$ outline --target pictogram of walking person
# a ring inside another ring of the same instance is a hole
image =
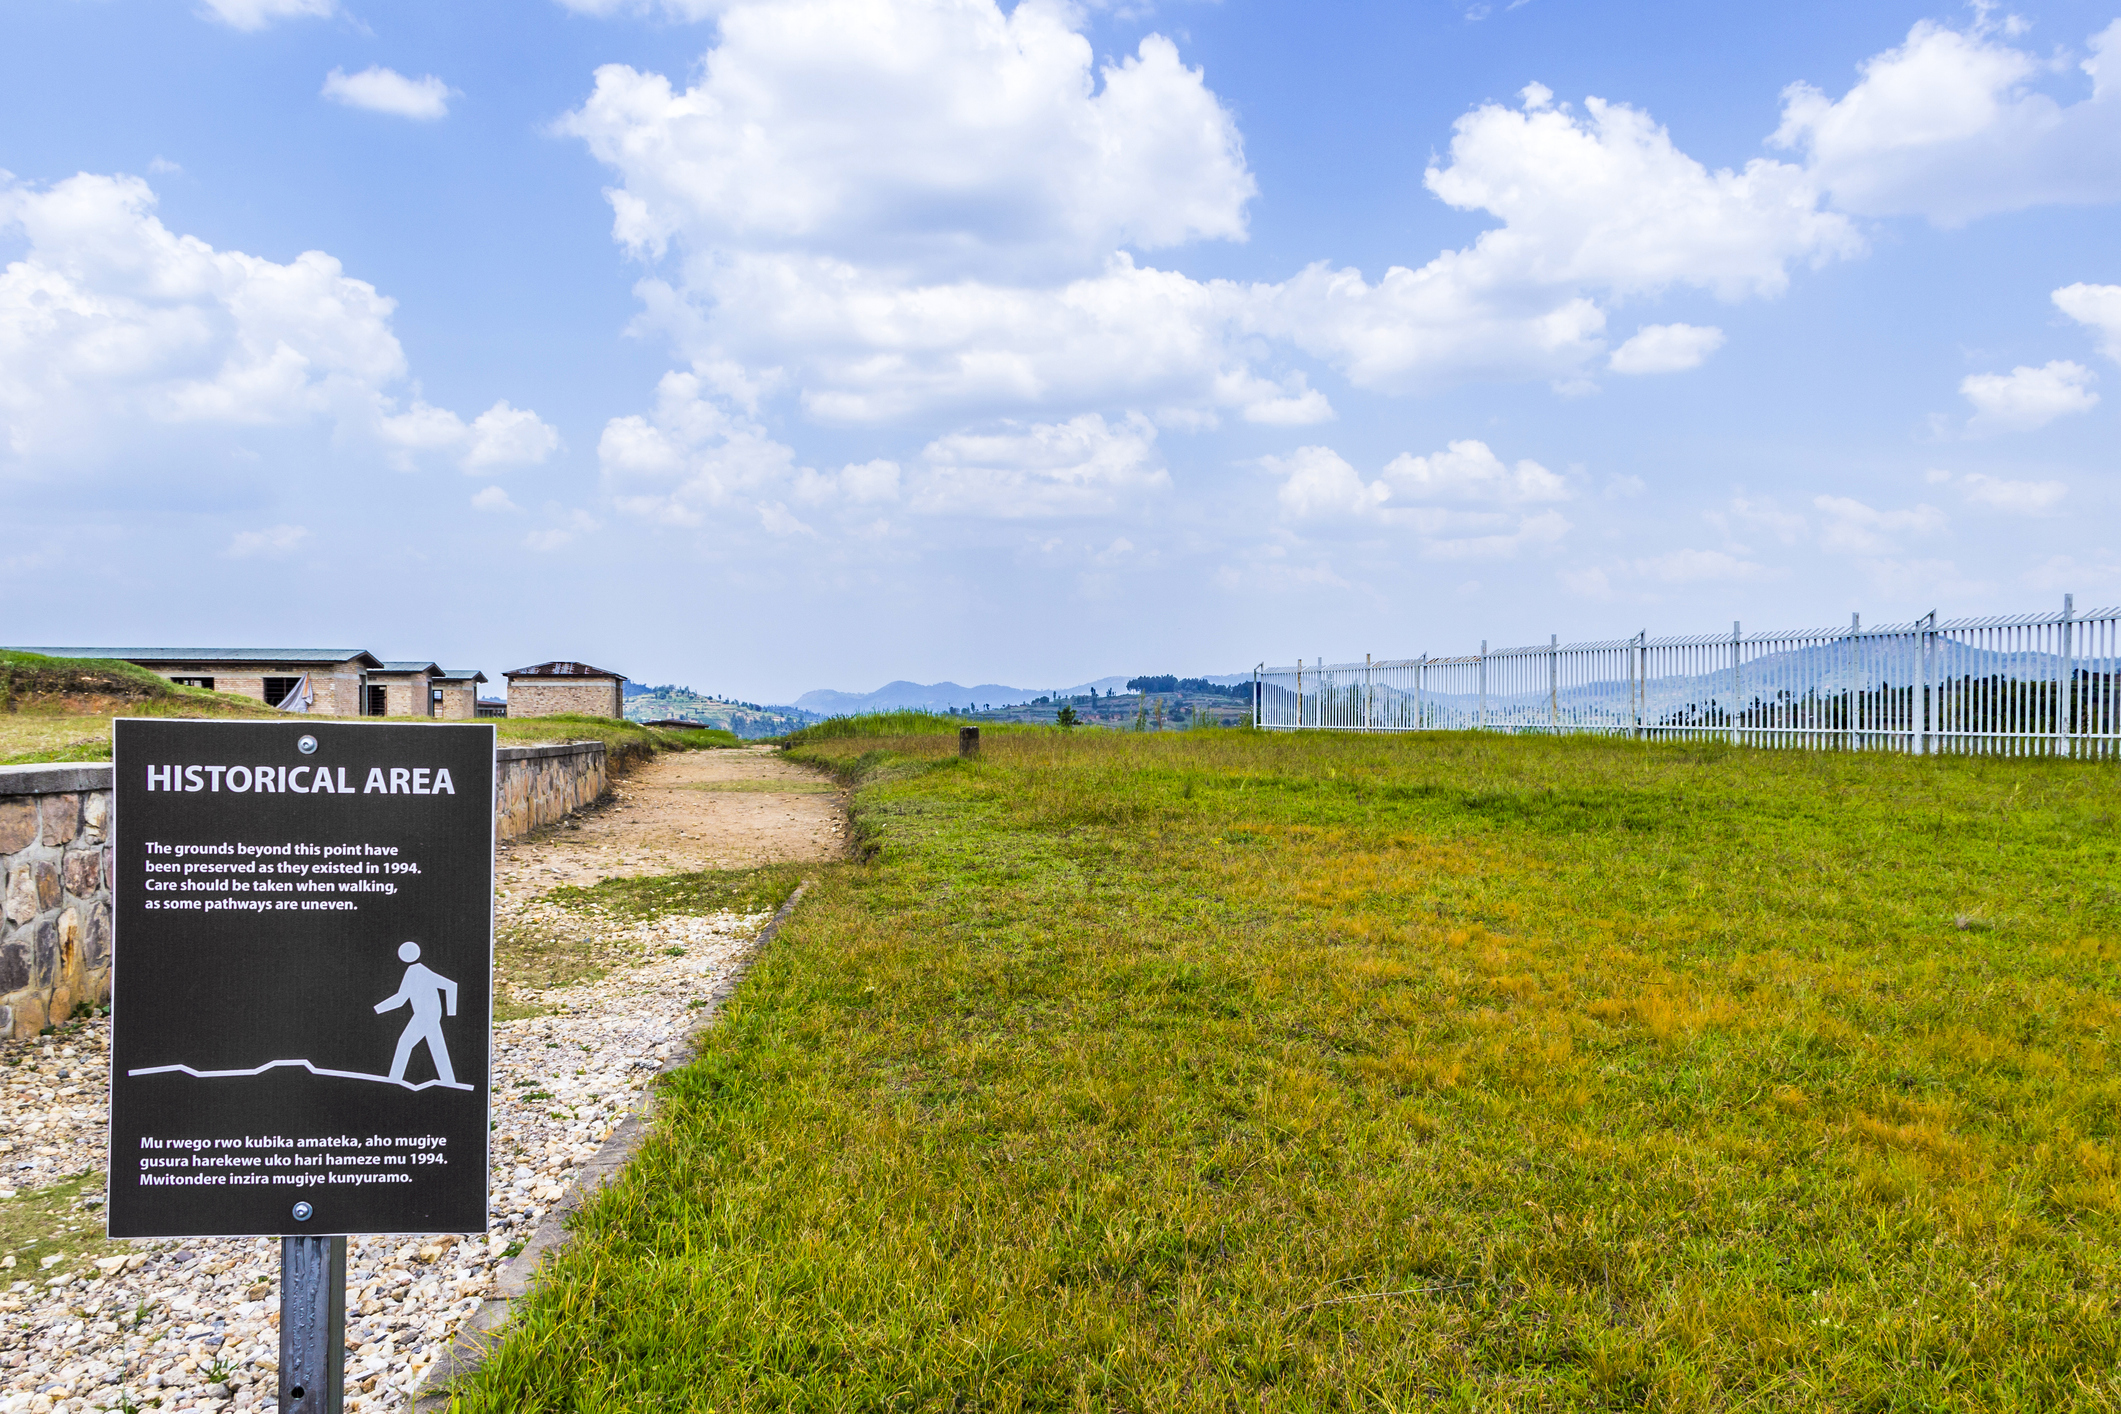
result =
[[[453,1017],[457,1010],[457,984],[417,962],[422,952],[418,944],[407,940],[398,950],[399,959],[410,964],[396,993],[373,1007],[378,1015],[409,1003],[413,1014],[397,1044],[389,1079],[401,1084],[414,1048],[424,1041],[441,1083],[453,1087],[456,1081],[439,1023],[444,1013],[443,995],[446,991],[446,1014]]]

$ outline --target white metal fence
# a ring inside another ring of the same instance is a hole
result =
[[[2121,607],[2078,614],[2067,596],[2060,613],[1937,621],[1935,614],[1913,623],[1786,632],[1661,638],[1487,649],[1470,656],[1257,668],[1253,698],[1255,724],[1263,728],[1358,731],[1483,730],[1514,732],[1597,732],[1641,737],[1710,738],[1745,744],[2104,757],[2121,756]]]

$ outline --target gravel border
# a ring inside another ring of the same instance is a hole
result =
[[[448,1410],[454,1380],[476,1371],[499,1342],[513,1302],[527,1292],[542,1260],[567,1242],[566,1219],[623,1168],[644,1141],[654,1102],[653,1085],[691,1061],[692,1045],[683,1043],[663,1064],[639,1108],[624,1118],[595,1155],[582,1165],[562,1196],[552,1205],[520,1253],[493,1275],[491,1294],[459,1327],[451,1347],[430,1365],[413,1395],[413,1408],[421,1414]],[[700,1022],[682,1038],[688,1044],[718,1021],[723,1005],[788,918],[813,881],[804,879],[750,944],[743,956],[709,992]]]

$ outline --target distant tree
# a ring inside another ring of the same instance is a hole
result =
[[[1146,693],[1167,693],[1176,692],[1179,687],[1178,679],[1171,675],[1149,675],[1128,680],[1127,686],[1130,690]]]
[[[1063,728],[1072,728],[1078,725],[1080,720],[1072,705],[1064,705],[1060,709],[1056,719],[1057,725]]]

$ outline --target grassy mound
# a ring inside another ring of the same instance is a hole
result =
[[[954,740],[960,727],[974,724],[949,715],[915,710],[902,710],[830,718],[779,738],[783,744],[793,746],[852,738],[882,738],[915,735],[948,736]]]
[[[166,679],[143,668],[119,660],[59,658],[0,649],[0,710],[16,711],[32,702],[67,697],[85,697],[126,702],[167,700],[182,691]]]

